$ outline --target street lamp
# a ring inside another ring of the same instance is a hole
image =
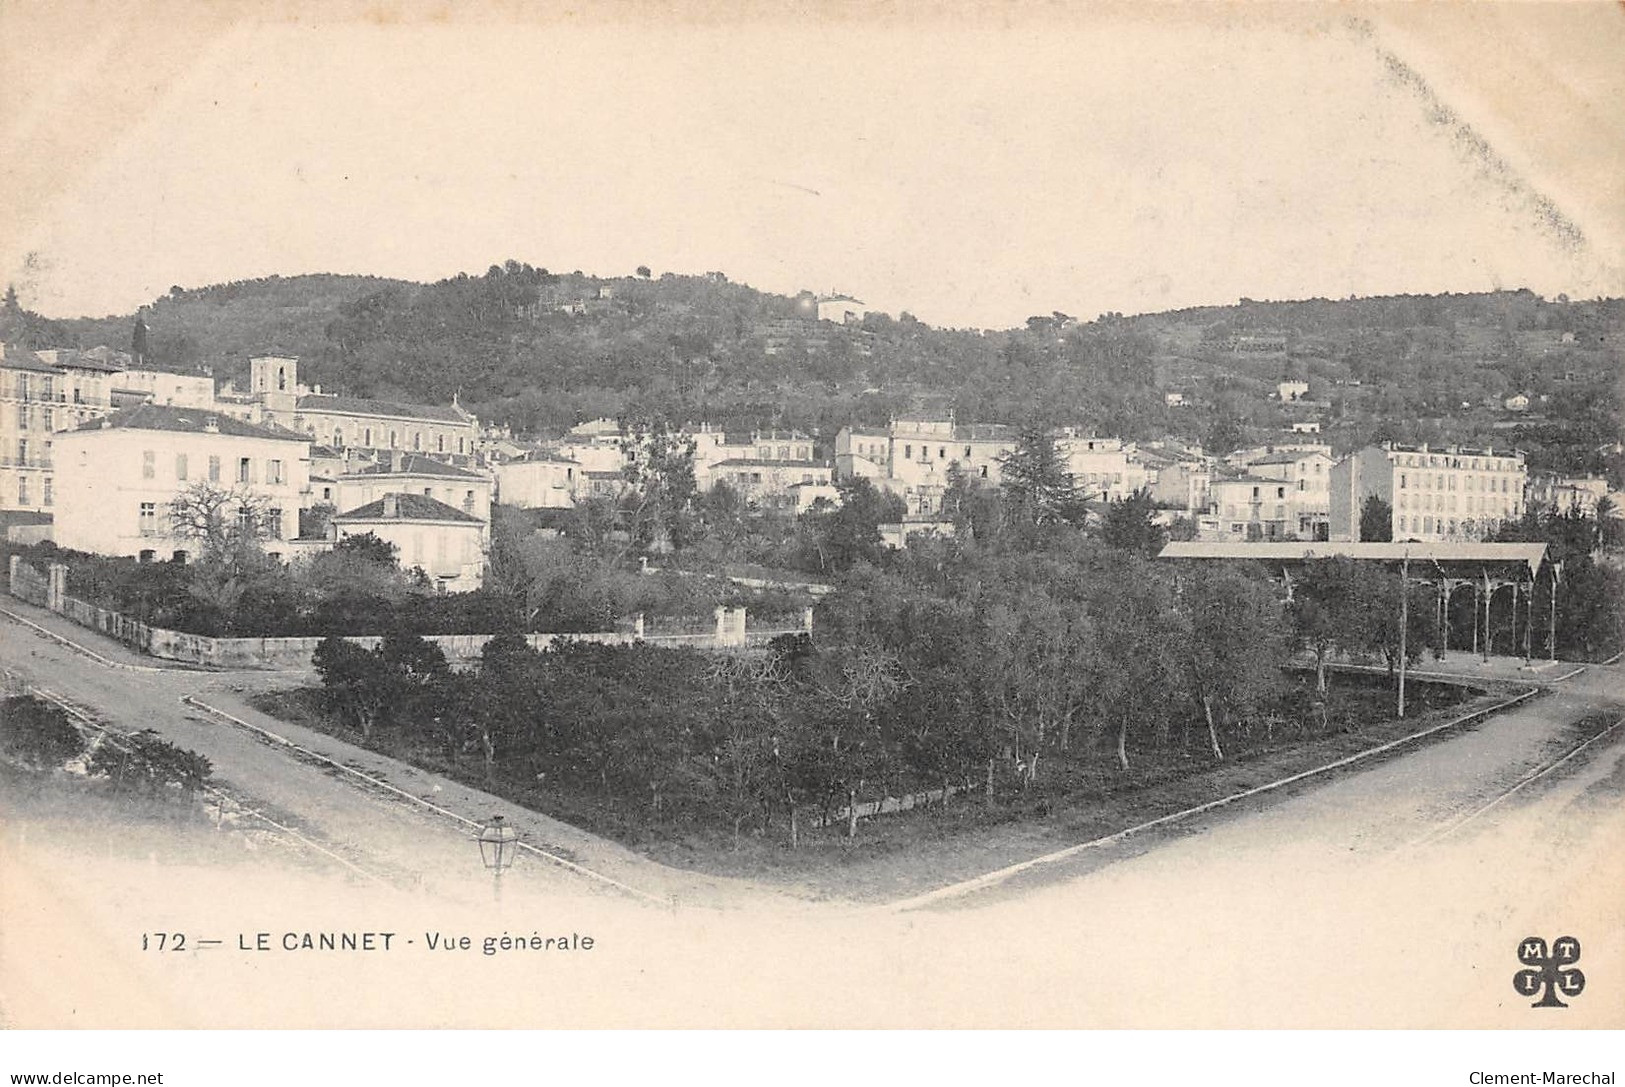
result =
[[[517,851],[518,836],[514,829],[506,824],[504,815],[492,815],[490,822],[481,829],[478,839],[482,860],[485,867],[493,872],[495,897],[500,901],[501,893],[501,877],[504,870],[512,865]]]

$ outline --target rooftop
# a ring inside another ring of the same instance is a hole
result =
[[[425,495],[404,492],[389,494],[375,501],[332,517],[335,522],[352,521],[409,520],[481,524],[480,520],[460,510]],[[391,516],[385,516],[385,505],[393,500],[396,512]]]
[[[408,453],[345,474],[353,476],[397,475],[429,476],[479,480],[484,479],[479,473],[439,461],[423,454]]]
[[[1405,559],[1418,563],[1448,563],[1478,566],[1497,564],[1524,564],[1532,571],[1538,569],[1546,554],[1546,545],[1525,543],[1435,542],[1210,542],[1190,541],[1168,543],[1158,557],[1166,559],[1195,559],[1262,560],[1275,563],[1298,562],[1341,556],[1360,561],[1400,562]]]
[[[205,409],[143,404],[84,423],[75,429],[79,432],[96,432],[109,429],[123,429],[188,433],[216,433],[230,436],[289,441],[309,445],[309,436],[294,433],[276,426],[251,424],[222,413]]]
[[[296,410],[302,412],[327,412],[356,415],[377,416],[466,424],[473,418],[454,406],[424,405],[357,397],[316,394],[306,394],[296,400]]]

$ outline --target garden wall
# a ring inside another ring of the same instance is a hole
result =
[[[309,670],[321,637],[213,637],[153,627],[112,611],[66,595],[66,566],[53,563],[44,575],[14,554],[8,566],[8,591],[14,597],[61,614],[77,624],[98,631],[153,657],[212,668],[232,669]],[[622,645],[637,643],[725,650],[761,645],[782,634],[811,633],[812,609],[806,609],[801,628],[750,629],[745,608],[716,608],[713,627],[709,632],[646,636],[640,615],[631,632],[535,633],[525,636],[531,647],[543,651],[560,638],[597,644]],[[426,635],[455,667],[478,661],[482,648],[495,634]],[[382,636],[349,636],[345,639],[370,650],[382,642]]]

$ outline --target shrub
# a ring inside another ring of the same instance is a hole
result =
[[[57,768],[84,752],[85,742],[80,732],[71,722],[64,711],[55,705],[31,696],[19,696],[0,700],[0,753],[9,761],[28,768],[41,770]]]

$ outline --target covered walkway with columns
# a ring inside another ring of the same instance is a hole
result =
[[[1493,655],[1520,656],[1530,662],[1538,646],[1545,658],[1555,660],[1557,585],[1561,578],[1561,565],[1547,562],[1547,544],[1535,543],[1421,542],[1169,542],[1158,557],[1167,560],[1250,562],[1260,564],[1291,599],[1294,574],[1308,563],[1334,557],[1379,564],[1402,573],[1410,583],[1434,587],[1435,615],[1445,650],[1466,650],[1486,661]]]

